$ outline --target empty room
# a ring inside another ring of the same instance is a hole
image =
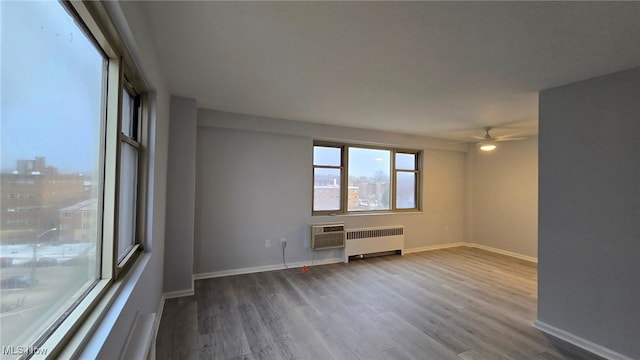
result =
[[[0,2],[2,25],[1,193],[0,246],[2,359],[459,359],[640,359],[640,53],[640,2],[312,2],[121,1],[5,2]]]

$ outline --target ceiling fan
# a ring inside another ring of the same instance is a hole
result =
[[[476,136],[472,137],[479,140],[481,140],[475,144],[479,146],[480,150],[486,151],[490,151],[494,150],[497,146],[496,142],[523,140],[527,137],[521,137],[499,136],[495,137],[491,136],[490,131],[494,128],[490,126],[484,127],[485,135],[482,137]]]

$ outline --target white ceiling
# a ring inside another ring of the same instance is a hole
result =
[[[538,91],[640,65],[640,2],[611,3],[571,2],[238,2],[145,1],[138,4],[154,37],[159,65],[172,94],[197,99],[198,107],[303,121],[434,136],[461,140],[473,135],[483,135],[482,126],[498,126],[493,135],[537,133]]]

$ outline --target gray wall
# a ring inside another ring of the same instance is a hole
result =
[[[640,113],[640,68],[544,91],[540,95],[539,267],[538,321],[633,358],[640,359]]]
[[[311,217],[312,177],[312,135],[318,132],[317,125],[296,123],[200,109],[198,113],[196,212],[196,231],[194,269],[196,274],[281,264],[280,239],[287,238],[287,262],[311,261],[313,254],[308,248],[308,224],[312,222],[344,221],[348,228],[401,224],[406,226],[406,248],[415,248],[463,241],[464,213],[464,152],[434,149],[439,143],[430,139],[378,132],[322,126],[320,130],[325,138],[350,141],[374,140],[391,145],[402,145],[424,149],[424,212],[408,214]],[[316,253],[316,260],[342,258],[342,250],[329,250]],[[265,239],[271,239],[271,247],[265,247]],[[265,121],[271,125],[263,129]]]
[[[197,112],[195,100],[173,96],[171,97],[167,191],[165,262],[164,289],[166,293],[191,291],[193,286],[192,276],[193,270],[195,191],[196,135]]]
[[[470,214],[472,218],[470,226],[471,242],[535,258],[537,257],[538,228],[538,136],[533,136],[521,141],[500,142],[494,152],[482,152],[474,146],[468,154],[471,158],[470,169],[472,178],[470,182],[472,199]]]

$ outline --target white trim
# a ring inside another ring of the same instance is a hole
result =
[[[285,269],[284,264],[279,264],[277,265],[269,265],[254,267],[227,270],[212,272],[194,274],[192,279],[196,280],[221,277],[226,276],[246,274]],[[345,260],[342,258],[329,258],[331,259],[318,260],[314,261],[313,266],[330,264],[341,263]],[[302,261],[304,262],[287,263],[288,268],[298,268],[304,266],[310,266],[311,261]]]
[[[156,312],[157,316],[156,317],[152,335],[152,342],[149,354],[148,359],[155,360],[156,356],[156,342],[163,313],[164,307],[166,300],[164,293],[160,299],[158,307]]]
[[[545,323],[539,320],[536,320],[533,325],[537,329],[547,334],[594,354],[610,360],[632,360],[632,358],[623,355],[603,346],[594,343],[590,341],[568,332]]]
[[[458,243],[441,244],[428,246],[420,247],[405,249],[403,250],[403,254],[415,253],[419,252],[430,251],[455,247],[465,246],[465,243],[461,242],[456,242]]]
[[[157,318],[156,313],[142,314],[138,312],[137,313],[128,335],[120,357],[121,360],[134,359],[148,359],[155,339],[153,337],[153,328]]]
[[[441,244],[428,246],[404,249],[402,254],[407,254],[426,251],[430,251],[465,246],[478,248],[489,251],[537,263],[537,259],[532,257],[486,246],[478,244],[473,244],[460,242],[455,243]],[[271,265],[226,270],[194,274],[193,280],[212,278],[261,272],[286,269],[283,264]],[[314,262],[314,265],[322,265],[343,262],[343,259],[333,258],[322,260]],[[310,266],[308,261],[304,262],[289,263],[288,268],[298,268],[304,265]],[[183,296],[193,295],[192,294],[182,295]],[[174,292],[178,294],[181,292]],[[180,295],[172,297],[179,297]]]
[[[195,294],[194,289],[192,284],[192,288],[190,289],[181,290],[164,293],[163,296],[165,300],[168,299],[183,297],[187,296],[191,296]]]
[[[48,349],[58,358],[97,358],[111,331],[115,326],[132,294],[141,279],[143,273],[147,267],[151,257],[151,253],[141,254],[132,266],[121,279],[116,280],[111,286],[108,280],[103,280],[94,290],[98,292],[107,291],[98,298],[89,295],[85,299],[80,306],[88,306],[91,302],[96,301],[95,307],[88,312],[87,316],[82,322],[77,330],[72,331],[73,325],[66,325],[68,321],[73,322],[82,316],[80,308],[76,309],[69,317],[40,348]],[[61,349],[57,352],[56,343],[61,339],[56,335],[58,331],[71,336],[68,342],[64,344],[60,343]],[[39,359],[52,358],[48,354],[35,354],[30,359]]]
[[[517,258],[528,261],[538,263],[536,258],[508,251],[477,244],[460,242],[443,244],[404,249],[402,254],[405,254],[443,249],[464,246],[477,248]],[[277,264],[275,265],[269,265],[225,270],[210,272],[193,274],[193,281],[203,279],[246,274],[286,269],[283,264]],[[164,298],[167,299],[185,296],[189,296],[195,294],[193,289],[187,290],[176,291],[164,294]],[[313,265],[324,265],[344,262],[343,258],[329,258],[331,259],[316,260]],[[309,261],[305,261],[286,264],[290,268],[298,268],[305,265],[310,266]]]
[[[539,263],[537,258],[509,251],[491,247],[475,243],[465,243],[464,246],[475,248],[477,248],[488,251],[517,258],[523,260],[535,263]]]
[[[404,249],[403,253],[406,254],[426,251],[430,251],[449,248],[463,246],[472,248],[476,248],[512,257],[531,262],[536,263],[538,262],[538,259],[534,257],[528,256],[513,252],[475,243],[456,242],[456,243],[443,244],[420,247]]]

